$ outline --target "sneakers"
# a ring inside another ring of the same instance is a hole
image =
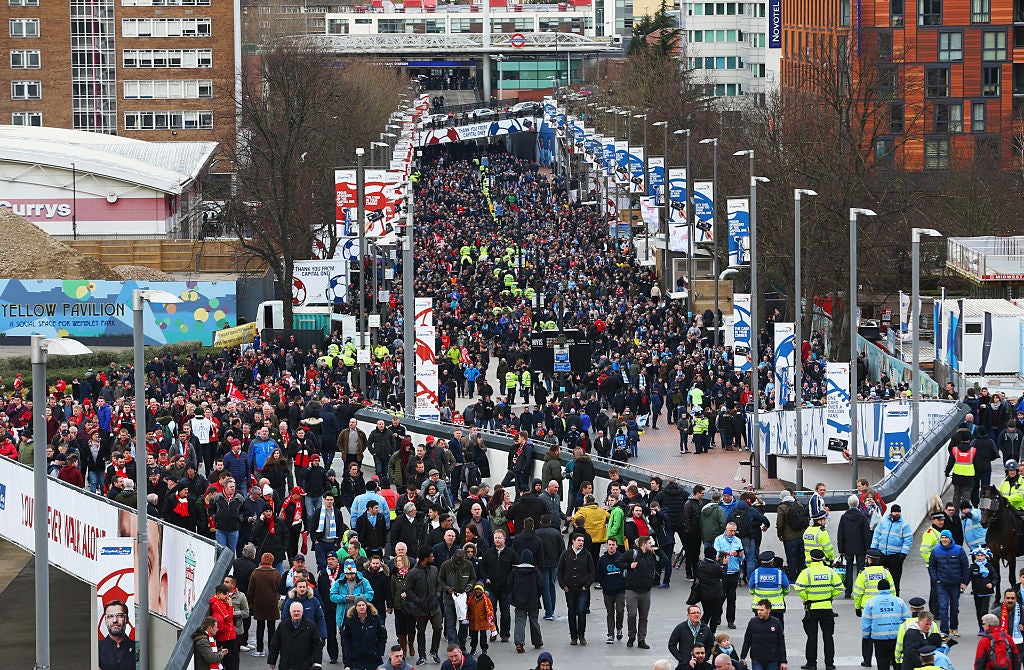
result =
[[[663,589],[669,589],[671,585],[667,584],[663,584],[658,588]]]
[[[607,634],[606,644],[614,644],[615,640],[614,635],[612,634]]]
[[[631,648],[634,646],[635,640],[635,639],[631,637],[627,640],[626,645],[627,648]]]
[[[731,629],[736,629],[737,627],[735,623],[733,622],[729,622],[728,624],[728,628]]]
[[[800,666],[801,670],[816,670],[816,662],[812,662],[810,661],[804,664],[805,665]]]
[[[266,652],[256,650],[251,652],[251,656],[256,657],[262,657],[266,656]]]
[[[424,665],[426,662],[426,658],[422,656],[417,659],[416,664],[417,666]]]
[[[543,616],[543,620],[550,621],[554,621],[556,617],[552,614],[553,615],[545,615]]]
[[[620,641],[624,638],[623,637],[622,629],[618,629],[616,633],[616,639]]]
[[[250,651],[251,647],[250,646],[246,644],[242,644],[239,648],[240,651]]]
[[[517,644],[515,645],[516,651],[517,653],[521,654],[525,653],[525,649],[523,644]]]
[[[575,638],[571,638],[570,645],[571,646],[576,646],[578,645],[578,641],[577,638],[573,637]]]
[[[441,662],[438,654],[436,653],[432,653],[431,656],[432,660],[434,664],[440,664]]]

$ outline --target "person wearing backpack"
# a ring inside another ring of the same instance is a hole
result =
[[[750,575],[757,566],[758,549],[756,541],[760,535],[755,530],[759,528],[763,531],[768,528],[770,524],[766,517],[751,504],[756,500],[754,494],[750,492],[743,492],[737,504],[727,516],[727,521],[735,522],[737,529],[737,536],[742,542],[745,564],[742,574],[744,582],[748,580]]]
[[[999,618],[993,614],[985,614],[982,618],[983,634],[979,640],[976,652],[974,666],[975,670],[1011,670],[1018,667],[1020,662],[1019,651],[1017,645],[1000,626]]]
[[[797,501],[790,491],[785,491],[781,494],[781,502],[777,508],[776,525],[777,536],[783,545],[786,557],[786,572],[790,581],[794,581],[804,567],[804,550],[802,536],[810,521],[809,514],[806,506]]]

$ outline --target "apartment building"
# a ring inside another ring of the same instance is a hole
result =
[[[64,128],[127,136],[152,141],[178,140],[231,142],[235,132],[234,101],[241,55],[239,0],[4,0],[0,12],[5,15],[2,42],[7,57],[0,86],[0,123]]]

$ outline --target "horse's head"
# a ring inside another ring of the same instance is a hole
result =
[[[980,494],[979,508],[982,513],[982,525],[987,528],[992,520],[1003,505],[1003,501],[995,486],[986,486],[981,489]]]

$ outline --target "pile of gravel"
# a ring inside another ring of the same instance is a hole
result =
[[[86,256],[56,240],[31,222],[6,208],[0,208],[0,278],[11,279],[68,279],[73,280],[96,279],[122,281],[122,276],[95,258]]]
[[[145,281],[174,281],[175,277],[165,272],[144,266],[132,265],[118,265],[113,267],[113,270],[119,274],[121,278],[126,280]]]

